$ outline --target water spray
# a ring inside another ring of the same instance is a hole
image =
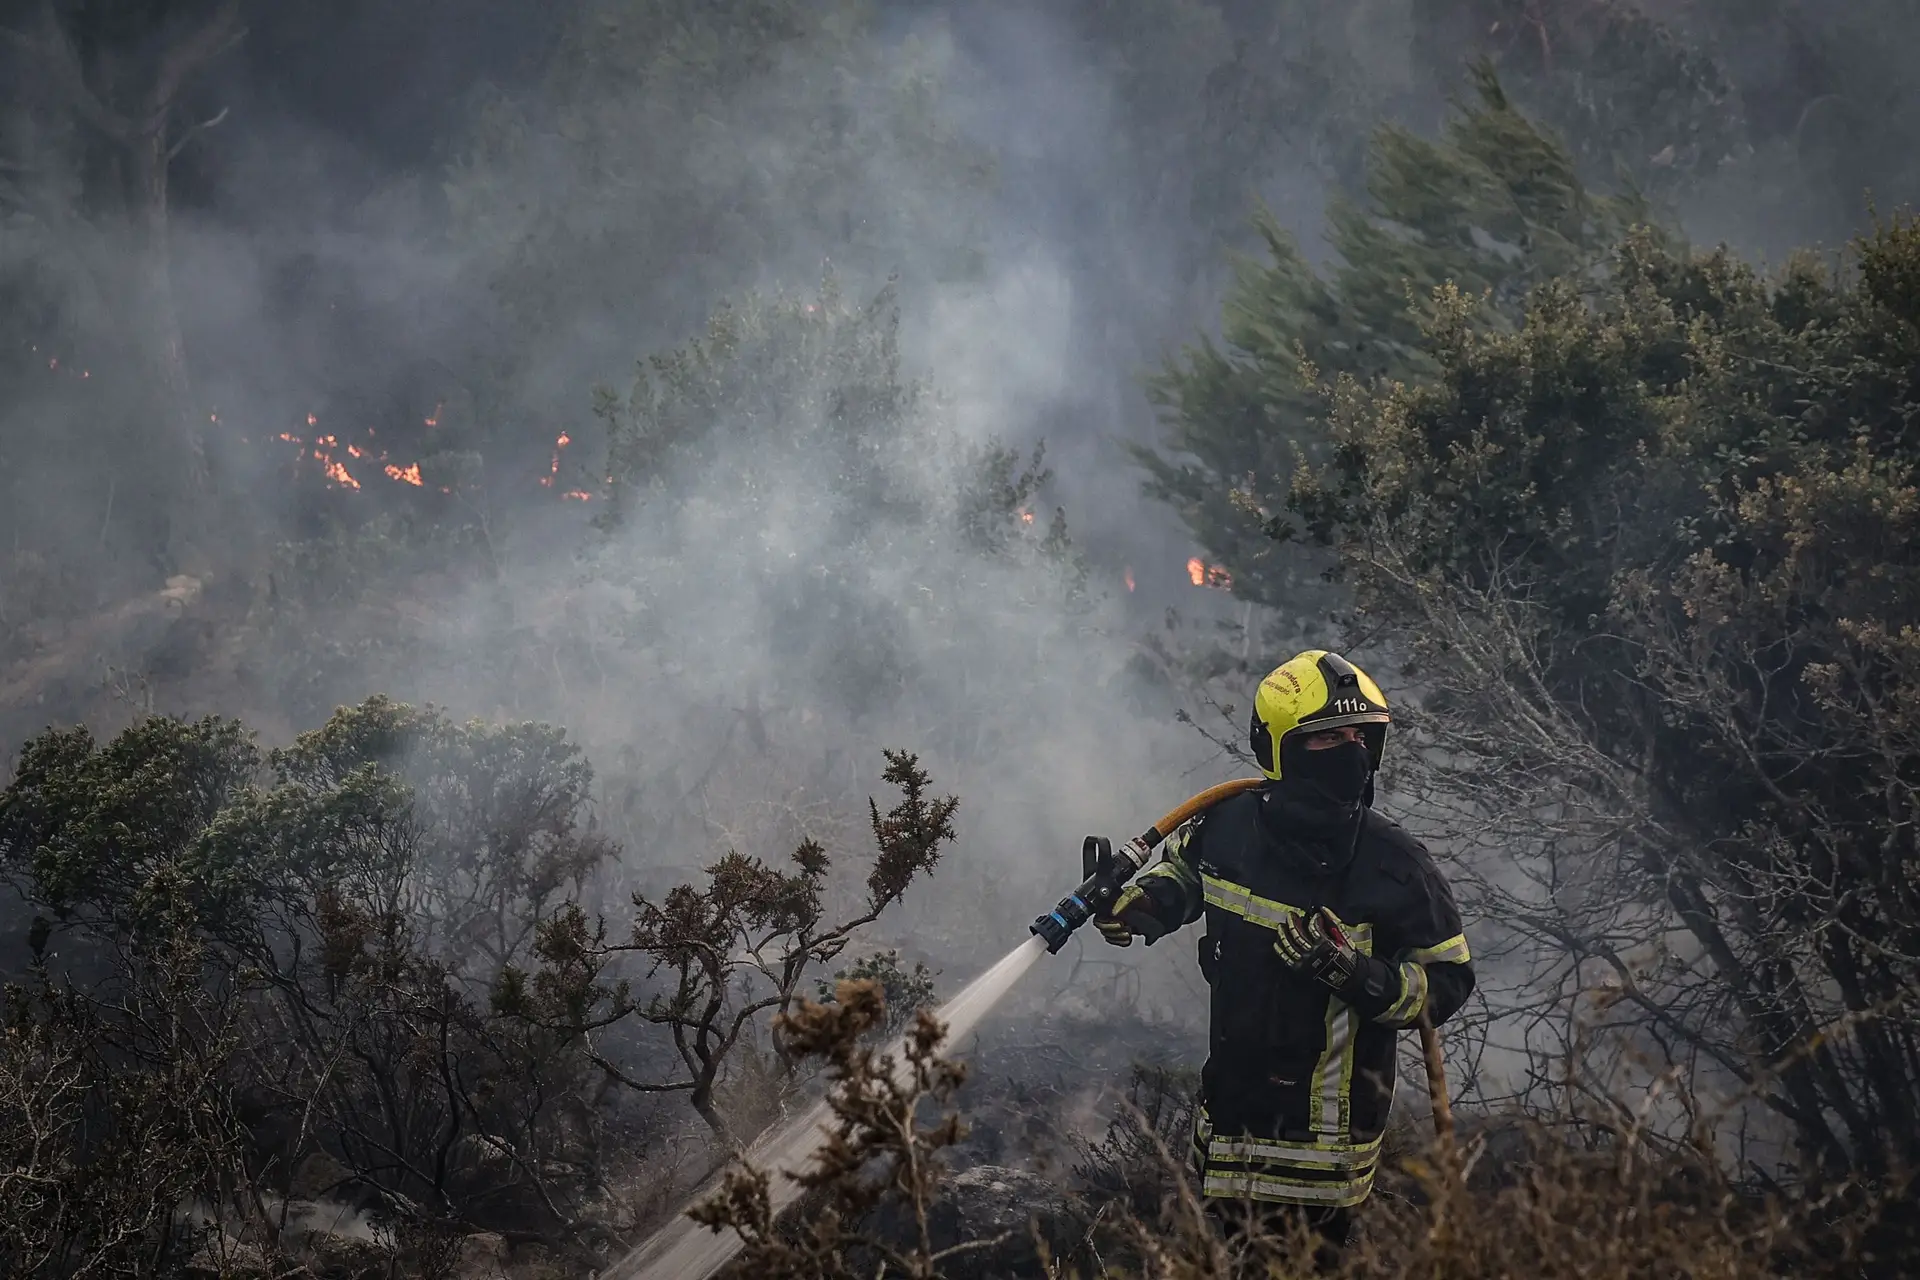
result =
[[[1087,836],[1082,849],[1083,881],[1052,910],[1033,921],[1030,937],[941,1007],[936,1015],[954,1040],[969,1033],[1044,953],[1057,953],[1077,930],[1095,915],[1109,909],[1123,887],[1144,868],[1154,849],[1182,825],[1224,799],[1267,784],[1265,777],[1221,783],[1190,798],[1115,851],[1105,837]],[[744,1243],[732,1229],[712,1233],[679,1213],[665,1227],[601,1273],[602,1280],[705,1280],[737,1253]],[[824,1100],[758,1140],[744,1158],[769,1174],[769,1195],[776,1214],[799,1198],[799,1183],[781,1174],[798,1174],[825,1144],[831,1111]],[[1444,1142],[1450,1138],[1452,1122],[1438,1036],[1424,1013],[1419,1022],[1436,1131]],[[903,1045],[897,1042],[890,1051],[898,1064],[904,1060]]]

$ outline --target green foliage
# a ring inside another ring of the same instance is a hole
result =
[[[0,848],[10,873],[27,875],[41,904],[62,918],[77,917],[144,936],[176,902],[184,874],[193,896],[212,904],[227,886],[187,872],[185,859],[225,808],[239,800],[252,785],[262,762],[247,730],[236,722],[212,717],[190,723],[170,718],[147,719],[101,747],[86,729],[50,730],[23,746],[13,782],[0,797]]]
[[[1619,249],[1603,290],[1565,280],[1538,290],[1519,329],[1494,327],[1460,290],[1440,290],[1428,349],[1439,373],[1425,385],[1370,389],[1346,378],[1331,389],[1333,453],[1295,488],[1297,509],[1336,542],[1366,611],[1404,648],[1421,682],[1449,780],[1502,822],[1553,793],[1559,817],[1527,839],[1539,858],[1581,859],[1581,898],[1501,906],[1582,957],[1631,976],[1620,1016],[1647,1019],[1679,1053],[1704,1053],[1767,1100],[1819,1166],[1873,1171],[1914,1159],[1912,1117],[1920,1069],[1908,1037],[1920,944],[1914,829],[1920,728],[1911,691],[1920,686],[1920,441],[1911,426],[1920,405],[1920,227],[1903,217],[1860,242],[1852,270],[1837,275],[1806,259],[1768,280],[1724,252],[1691,257],[1638,233]],[[1651,905],[1686,941],[1651,968],[1631,957],[1650,925],[1627,904]]]
[[[83,1116],[148,1114],[143,1072],[176,1069],[179,1103],[233,1148],[197,1162],[229,1182],[208,1212],[275,1248],[280,1228],[245,1209],[251,1195],[286,1196],[317,1163],[401,1223],[534,1221],[564,1232],[582,1211],[591,1128],[579,1125],[590,1083],[578,1030],[552,1030],[569,994],[594,982],[564,968],[584,925],[572,900],[609,848],[581,824],[592,775],[575,746],[550,726],[457,724],[437,712],[374,698],[267,756],[268,776],[246,730],[231,721],[148,719],[101,746],[82,731],[51,731],[26,744],[16,778],[0,798],[0,864],[29,903],[54,918],[34,931],[38,951],[66,958],[28,1007],[49,1033],[70,1024],[96,1046]],[[490,999],[505,970],[534,969],[523,1001]],[[77,1155],[85,1172],[113,1147]]]
[[[889,1038],[902,1033],[920,1009],[933,1007],[935,1003],[934,973],[922,962],[916,961],[910,970],[903,966],[898,950],[890,949],[865,955],[851,965],[836,971],[831,979],[816,982],[816,995],[822,1003],[831,1000],[838,983],[847,981],[878,983],[885,1008],[885,1020],[877,1030]]]
[[[931,779],[911,753],[888,750],[884,779],[900,789],[903,797],[883,818],[874,801],[869,800],[871,827],[878,853],[867,883],[869,908],[877,912],[898,898],[916,877],[930,872],[937,863],[942,847],[956,838],[952,820],[959,803],[956,797],[928,798],[926,791]]]
[[[1149,385],[1165,429],[1161,445],[1135,454],[1150,474],[1149,491],[1174,505],[1208,558],[1231,573],[1235,595],[1264,604],[1290,607],[1311,594],[1313,563],[1279,544],[1291,475],[1302,459],[1320,456],[1327,429],[1316,377],[1346,375],[1362,381],[1421,380],[1435,370],[1422,339],[1433,290],[1445,282],[1492,301],[1484,322],[1510,326],[1529,287],[1547,279],[1584,273],[1595,267],[1638,213],[1633,202],[1589,193],[1565,147],[1515,110],[1489,72],[1477,76],[1478,100],[1459,109],[1438,142],[1389,126],[1375,135],[1365,204],[1336,200],[1329,213],[1337,262],[1325,276],[1314,268],[1270,214],[1258,221],[1268,260],[1243,260],[1224,312],[1221,344],[1206,338],[1174,359]]]
[[[1692,38],[1675,26],[1676,14],[1608,0],[1468,0],[1424,5],[1421,34],[1432,57],[1451,60],[1470,50],[1491,57],[1519,103],[1561,136],[1588,179],[1621,179],[1657,198],[1690,195],[1748,150],[1748,126],[1729,72],[1710,39]]]

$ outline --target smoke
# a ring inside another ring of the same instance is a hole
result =
[[[51,720],[122,717],[101,672],[128,672],[162,710],[240,714],[279,739],[376,690],[477,715],[543,718],[571,727],[601,770],[600,820],[627,848],[605,898],[692,874],[724,847],[778,860],[803,833],[855,854],[885,745],[919,750],[939,785],[962,795],[960,848],[871,938],[960,975],[1005,948],[1076,874],[1081,833],[1129,834],[1230,767],[1173,717],[1175,698],[1141,673],[1140,637],[1167,609],[1218,617],[1230,597],[1187,580],[1190,545],[1173,514],[1144,500],[1124,445],[1152,438],[1139,378],[1169,346],[1214,325],[1226,254],[1255,195],[1282,211],[1312,247],[1331,169],[1312,152],[1332,132],[1352,150],[1387,101],[1433,124],[1408,68],[1413,27],[1401,5],[1367,5],[1379,22],[1233,21],[1208,4],[885,6],[656,4],[387,5],[378,20],[315,31],[302,6],[275,6],[209,89],[234,115],[182,153],[172,240],[174,293],[224,504],[197,609],[128,610],[161,591],[158,461],[113,297],[137,261],[110,218],[80,216],[84,184],[59,188],[64,207],[0,223],[0,265],[16,283],[29,263],[64,296],[58,318],[13,322],[0,441],[11,481],[4,632],[12,661],[0,721],[10,743]],[[1211,153],[1222,68],[1317,61],[1355,77],[1302,128],[1255,125]],[[966,502],[996,441],[1024,461],[1044,438],[1052,475],[983,540]],[[765,363],[654,369],[636,394],[634,362],[686,347],[727,301]],[[617,522],[601,527],[625,425],[630,434],[682,430]],[[1121,957],[1150,976],[1146,1003],[1194,1017],[1185,948]],[[1770,204],[1708,193],[1693,227],[1767,241]],[[1798,92],[1794,151],[1853,62],[1832,62]],[[1768,32],[1727,54],[1754,87],[1777,62]],[[843,431],[849,386],[905,397]],[[899,325],[858,319],[894,276]],[[1059,507],[1074,553],[1045,545]],[[595,386],[613,390],[614,412],[596,415]],[[1835,33],[1834,48],[1893,47]]]
[[[48,630],[22,647],[70,653],[57,686],[23,684],[2,725],[14,741],[49,721],[87,717],[103,727],[142,709],[240,715],[278,741],[375,690],[473,715],[539,718],[570,726],[600,768],[601,822],[627,849],[603,893],[616,916],[626,891],[689,876],[727,846],[777,861],[805,834],[857,860],[886,745],[920,751],[940,787],[962,795],[960,848],[871,943],[903,945],[954,975],[1004,948],[1077,874],[1082,833],[1137,829],[1203,782],[1210,748],[1171,718],[1172,700],[1138,675],[1138,633],[1168,603],[1212,608],[1226,596],[1186,582],[1188,546],[1171,514],[1145,507],[1119,441],[1145,433],[1137,375],[1161,345],[1204,319],[1166,235],[1166,210],[1129,214],[1156,175],[1127,171],[1130,121],[1081,38],[1018,6],[976,12],[957,30],[939,12],[896,10],[871,27],[852,9],[739,8],[660,27],[631,6],[592,2],[572,10],[532,65],[510,66],[484,32],[435,27],[433,64],[508,67],[500,83],[459,92],[464,111],[384,122],[295,63],[365,55],[365,32],[303,52],[264,14],[265,53],[226,71],[236,115],[184,152],[172,236],[173,290],[224,504],[196,606],[125,629],[98,619],[159,589],[160,490],[150,457],[108,446],[87,457],[45,449],[28,459],[46,504],[11,532],[47,547],[59,582],[113,583],[42,606]],[[667,379],[630,394],[635,363],[697,339],[721,306],[766,323],[765,368],[727,370],[674,402],[695,420],[611,528],[598,527],[619,442],[595,413],[595,386],[611,387],[633,420]],[[138,374],[117,401],[74,389],[51,407],[63,432],[139,438]],[[995,447],[1024,467],[1043,438],[1051,477],[988,528],[977,488]],[[838,342],[882,342],[859,318],[896,276],[898,374],[872,349],[850,366],[808,367]],[[839,428],[849,386],[905,396],[850,436]],[[133,250],[105,234],[80,277],[115,280],[134,270]],[[1048,544],[1058,508],[1072,547]]]

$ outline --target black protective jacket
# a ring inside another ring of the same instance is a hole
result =
[[[1211,988],[1210,1054],[1205,1066],[1196,1153],[1207,1195],[1331,1206],[1354,1205],[1368,1196],[1393,1095],[1396,1035],[1424,1013],[1437,1025],[1462,1007],[1475,984],[1470,955],[1453,895],[1424,847],[1396,824],[1363,806],[1331,827],[1293,814],[1276,786],[1229,797],[1170,838],[1163,858],[1139,879],[1155,918],[1172,929],[1206,917],[1200,964]],[[1389,978],[1380,990],[1340,997],[1319,981],[1290,969],[1274,950],[1275,929],[1286,914],[1325,907],[1344,921],[1356,949],[1387,962],[1374,971]]]

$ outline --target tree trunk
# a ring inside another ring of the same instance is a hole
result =
[[[152,349],[156,372],[172,404],[184,414],[192,403],[191,381],[172,283],[167,139],[156,132],[137,139],[134,145],[135,192],[132,212],[143,258],[143,282],[150,322],[153,326]],[[190,423],[185,432],[191,471],[198,485],[204,485],[207,476],[204,433]]]
[[[164,126],[138,133],[128,144],[129,175],[128,212],[137,247],[137,287],[141,304],[135,321],[147,329],[142,341],[162,400],[158,417],[165,426],[163,435],[170,443],[166,558],[173,569],[190,569],[208,530],[212,482],[205,427],[199,406],[194,403],[191,377],[172,279],[168,172],[170,142]]]

